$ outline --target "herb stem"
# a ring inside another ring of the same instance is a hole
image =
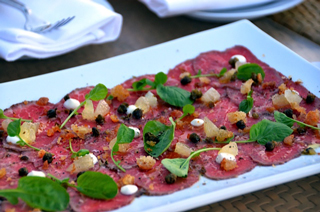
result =
[[[156,89],[154,88],[146,88],[139,90],[131,88],[128,88],[127,90],[132,92],[141,91],[148,91]]]
[[[297,123],[308,127],[316,130],[320,130],[320,128],[315,127],[311,125],[309,125],[303,122],[297,121],[299,120],[291,119],[293,120]]]
[[[21,119],[21,121],[28,122],[32,122],[32,120],[25,119]],[[8,117],[8,119],[15,120],[19,120],[19,118]]]
[[[20,135],[17,135],[20,140],[26,145],[31,148],[37,151],[40,151],[40,149],[32,146],[23,140]]]
[[[116,162],[113,157],[113,147],[111,153],[111,158],[114,163],[121,171],[126,172],[126,170],[118,164],[120,163],[118,162]]]
[[[190,76],[190,78],[194,78],[207,77],[216,77],[219,75],[217,74],[205,74],[203,75],[198,75]]]
[[[69,146],[72,153],[77,153],[75,152],[74,151],[71,144],[71,139],[69,139]]]
[[[74,110],[72,112],[66,119],[62,124],[60,127],[61,130],[67,122],[77,111],[79,109],[86,103],[86,99],[85,101],[81,102],[79,106]]]
[[[190,161],[192,157],[202,152],[214,150],[219,150],[222,148],[206,148],[204,149],[200,149],[190,154],[190,156],[181,164],[180,168],[182,168]]]

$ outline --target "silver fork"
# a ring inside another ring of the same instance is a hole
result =
[[[11,6],[21,11],[24,15],[26,19],[26,21],[24,27],[26,30],[31,31],[38,33],[43,33],[48,32],[54,29],[56,29],[67,24],[75,18],[75,16],[70,17],[60,20],[53,24],[49,22],[45,21],[32,13],[33,12],[22,3],[15,0],[0,0],[0,2]]]

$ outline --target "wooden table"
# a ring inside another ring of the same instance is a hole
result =
[[[40,60],[35,59],[29,60],[21,60],[14,62],[7,62],[0,59],[0,83],[48,73],[97,61],[154,45],[194,33],[222,25],[224,23],[214,23],[198,21],[183,16],[161,19],[136,0],[109,0],[116,12],[122,14],[124,20],[121,35],[117,41],[100,45],[93,45],[84,47],[70,53],[52,58]],[[277,186],[267,189],[206,206],[192,210],[193,211],[277,211],[320,211],[319,195],[320,193],[320,175],[316,175],[304,179]],[[320,61],[320,46],[274,22],[269,18],[265,17],[253,21],[254,24],[273,37],[309,61]]]

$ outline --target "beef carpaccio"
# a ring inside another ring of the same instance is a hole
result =
[[[67,188],[70,198],[69,204],[65,210],[82,211],[104,211],[113,210],[129,204],[141,195],[165,195],[192,186],[202,175],[213,180],[221,180],[236,177],[260,165],[274,165],[281,164],[301,155],[303,151],[313,154],[308,145],[320,143],[319,131],[314,129],[319,126],[319,116],[320,100],[304,88],[300,82],[294,82],[258,59],[246,47],[236,46],[223,52],[215,51],[206,52],[193,59],[183,62],[162,75],[166,80],[156,79],[156,75],[149,75],[133,78],[109,90],[107,95],[103,100],[91,101],[85,98],[94,87],[78,88],[68,94],[55,104],[42,97],[35,101],[27,101],[16,104],[5,110],[3,114],[8,117],[32,120],[31,125],[22,126],[27,122],[22,121],[20,137],[37,149],[33,149],[14,140],[14,136],[8,136],[7,132],[11,119],[0,119],[0,190],[11,189],[18,187],[18,180],[33,171],[40,171],[46,175],[50,174],[59,179],[70,178],[70,183],[77,184],[77,178],[87,171],[100,172],[109,176],[117,183],[118,191],[115,197],[107,200],[88,197],[71,187]],[[186,176],[178,176],[163,163],[163,159],[185,159],[198,150],[205,150],[190,159],[189,168]],[[274,116],[277,111],[289,118],[285,120],[297,120],[309,126],[293,123],[288,126],[281,122],[284,131],[268,128],[277,121]],[[16,206],[3,199],[1,203],[1,210],[30,211],[30,206],[20,200]],[[135,129],[135,135],[132,141],[118,141],[121,125]],[[60,130],[60,126],[78,104],[70,101],[86,102],[85,106],[80,108]],[[235,140],[237,150],[233,152],[218,152],[222,147]],[[121,191],[127,185],[132,185],[139,189],[127,193]],[[77,152],[82,149],[90,152],[90,158],[80,154],[74,156],[73,152]],[[186,103],[194,106],[194,111],[184,112]],[[205,151],[207,147],[216,150]],[[118,149],[113,148],[117,142]]]

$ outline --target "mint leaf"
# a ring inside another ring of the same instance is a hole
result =
[[[191,93],[187,91],[177,87],[169,86],[163,86],[162,84],[158,84],[156,89],[158,94],[160,98],[169,104],[174,106],[181,107],[182,107],[188,104],[192,104],[193,102],[190,98]]]

